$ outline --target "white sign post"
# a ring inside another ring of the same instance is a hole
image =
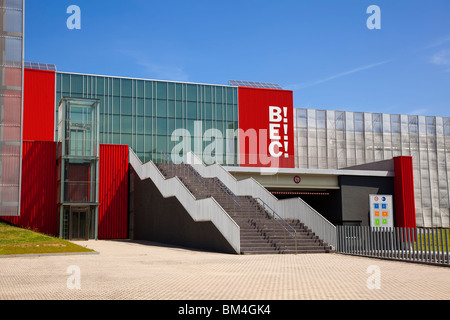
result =
[[[369,195],[370,215],[370,226],[374,228],[379,227],[392,228],[394,227],[393,218],[393,214],[392,195]]]

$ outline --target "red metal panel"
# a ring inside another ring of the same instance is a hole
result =
[[[24,228],[29,228],[46,234],[55,235],[59,235],[59,214],[57,209],[56,196],[56,189],[57,185],[56,176],[57,172],[56,161],[56,142],[37,142],[25,141],[23,144],[22,169],[21,209],[20,217],[1,217],[5,220]]]
[[[49,71],[29,69],[25,69],[24,76],[24,100],[23,123],[23,140],[44,141],[54,141],[55,123],[55,72]]]
[[[284,90],[239,87],[239,126],[240,166],[253,167],[294,168],[295,166],[293,108],[293,95],[292,91]]]
[[[415,206],[413,172],[413,166],[412,157],[404,156],[394,158],[394,164],[395,176],[394,180],[395,216],[396,227],[406,227],[415,228],[416,226]]]
[[[128,161],[128,146],[124,145],[100,145],[99,182],[99,203],[100,201],[98,220],[98,235],[99,239],[126,239],[128,226]]]
[[[67,177],[69,182],[66,186],[67,190],[66,189],[67,194],[65,200],[71,202],[91,202],[90,191],[90,184],[91,172],[90,164],[86,164],[68,163],[67,166]]]

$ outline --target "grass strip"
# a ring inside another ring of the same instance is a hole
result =
[[[62,239],[46,235],[30,230],[17,227],[0,221],[0,255],[32,254],[57,253],[70,253],[93,252],[95,251]]]

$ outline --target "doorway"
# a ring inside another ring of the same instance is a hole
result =
[[[70,207],[69,222],[69,240],[89,240],[90,212],[89,207]]]

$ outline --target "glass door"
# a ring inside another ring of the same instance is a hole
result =
[[[90,214],[90,210],[86,207],[71,207],[70,211],[69,234],[69,240],[88,240],[89,236]]]

